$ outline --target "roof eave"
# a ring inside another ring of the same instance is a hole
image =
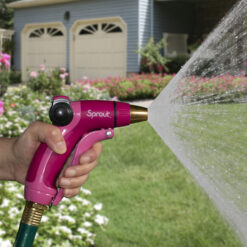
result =
[[[12,8],[16,9],[21,8],[36,7],[40,6],[51,5],[63,3],[78,1],[79,0],[34,0],[32,1],[27,1],[29,2],[23,1],[21,1],[13,2],[6,5],[10,8]]]

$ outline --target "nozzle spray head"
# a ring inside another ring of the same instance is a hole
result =
[[[130,105],[130,122],[131,124],[139,122],[146,121],[148,120],[148,109],[144,107],[134,105]]]

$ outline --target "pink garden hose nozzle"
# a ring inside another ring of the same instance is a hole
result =
[[[81,101],[71,101],[67,96],[55,96],[53,100],[49,115],[53,124],[59,127],[64,137],[67,147],[66,153],[62,154],[57,154],[50,149],[45,143],[42,143],[38,149],[32,161],[27,174],[25,190],[25,199],[42,205],[57,205],[63,196],[63,189],[57,190],[56,181],[66,161],[74,148],[75,148],[74,156],[70,165],[74,165],[79,164],[79,156],[86,151],[95,143],[99,141],[113,138],[114,133],[113,128],[118,127],[125,126],[133,123],[147,120],[147,109],[142,107],[134,106],[126,103],[111,101],[101,101],[97,100]]]

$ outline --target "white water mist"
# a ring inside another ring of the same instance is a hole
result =
[[[182,69],[149,107],[149,122],[182,163],[196,179],[226,218],[237,232],[245,245],[247,247],[247,103],[247,0],[241,0],[222,21]]]

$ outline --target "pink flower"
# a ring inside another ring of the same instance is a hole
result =
[[[14,108],[15,106],[16,108],[16,104],[15,103],[11,103],[10,106]]]
[[[63,66],[61,69],[60,67],[60,72],[65,73],[66,71],[66,70]]]
[[[7,54],[3,53],[0,53],[0,61],[1,65],[4,64],[5,64],[5,68],[8,70],[10,67],[10,62],[11,56]]]
[[[87,84],[83,87],[83,92],[87,92],[90,88],[90,86],[91,85]]]
[[[0,114],[1,116],[4,112],[4,102],[2,101],[0,101]]]
[[[38,76],[38,72],[37,71],[34,71],[30,72],[30,77],[32,78],[36,78]]]
[[[43,64],[40,65],[40,70],[43,71],[45,71],[45,65]]]
[[[90,79],[86,76],[83,76],[82,79],[84,81]]]
[[[60,78],[63,79],[65,79],[66,75],[64,74],[60,74]]]
[[[112,99],[112,101],[118,101],[118,97],[116,96],[115,95]]]

